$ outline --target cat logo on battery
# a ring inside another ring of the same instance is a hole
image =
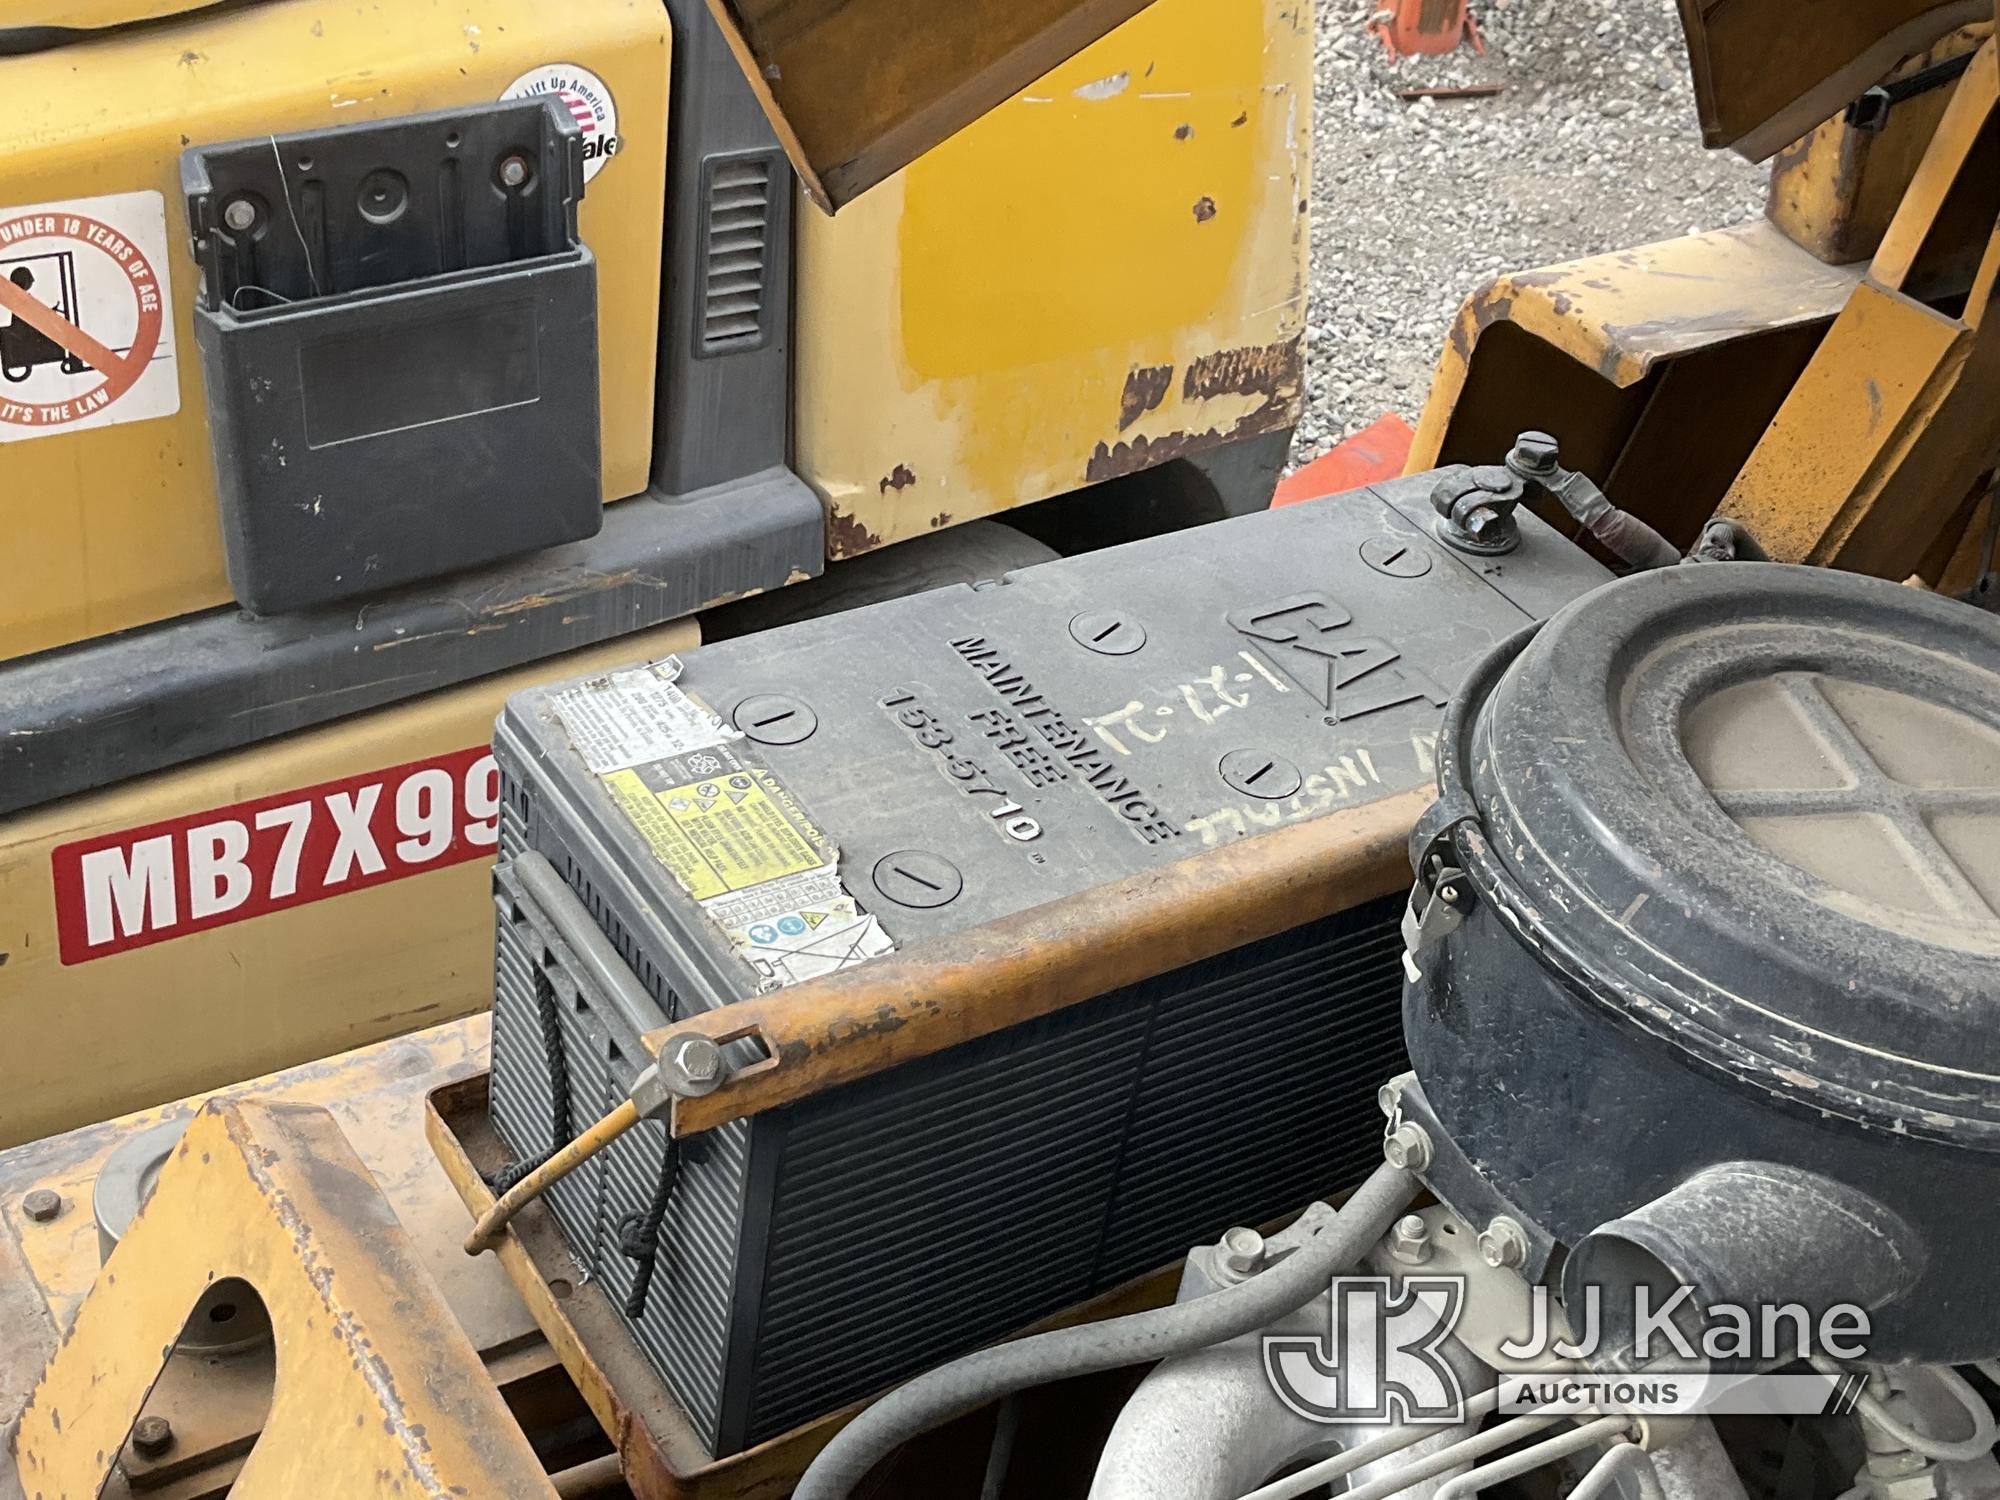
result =
[[[583,138],[585,183],[590,182],[623,145],[618,133],[616,103],[608,86],[594,72],[574,64],[552,64],[539,67],[517,78],[499,97],[504,101],[554,95],[577,124]]]

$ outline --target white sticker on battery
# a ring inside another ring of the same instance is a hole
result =
[[[585,681],[556,695],[552,704],[576,749],[592,772],[600,775],[742,738],[741,734],[676,686],[681,663],[671,656],[648,667],[623,670]]]
[[[576,124],[582,137],[585,182],[592,180],[623,145],[617,129],[617,107],[610,89],[597,74],[574,63],[544,65],[520,76],[499,95],[502,101],[552,95]]]
[[[181,399],[167,265],[169,250],[164,197],[148,190],[0,209],[0,443],[162,417],[178,412]]]
[[[857,901],[842,887],[834,863],[703,901],[703,908],[757,973],[766,991],[830,974],[892,950],[895,944],[874,915],[860,911]]]

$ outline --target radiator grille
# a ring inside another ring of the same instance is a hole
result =
[[[697,352],[707,356],[761,345],[767,336],[768,291],[772,261],[773,192],[780,179],[777,158],[768,154],[714,158],[708,164],[703,214],[700,303]]]

